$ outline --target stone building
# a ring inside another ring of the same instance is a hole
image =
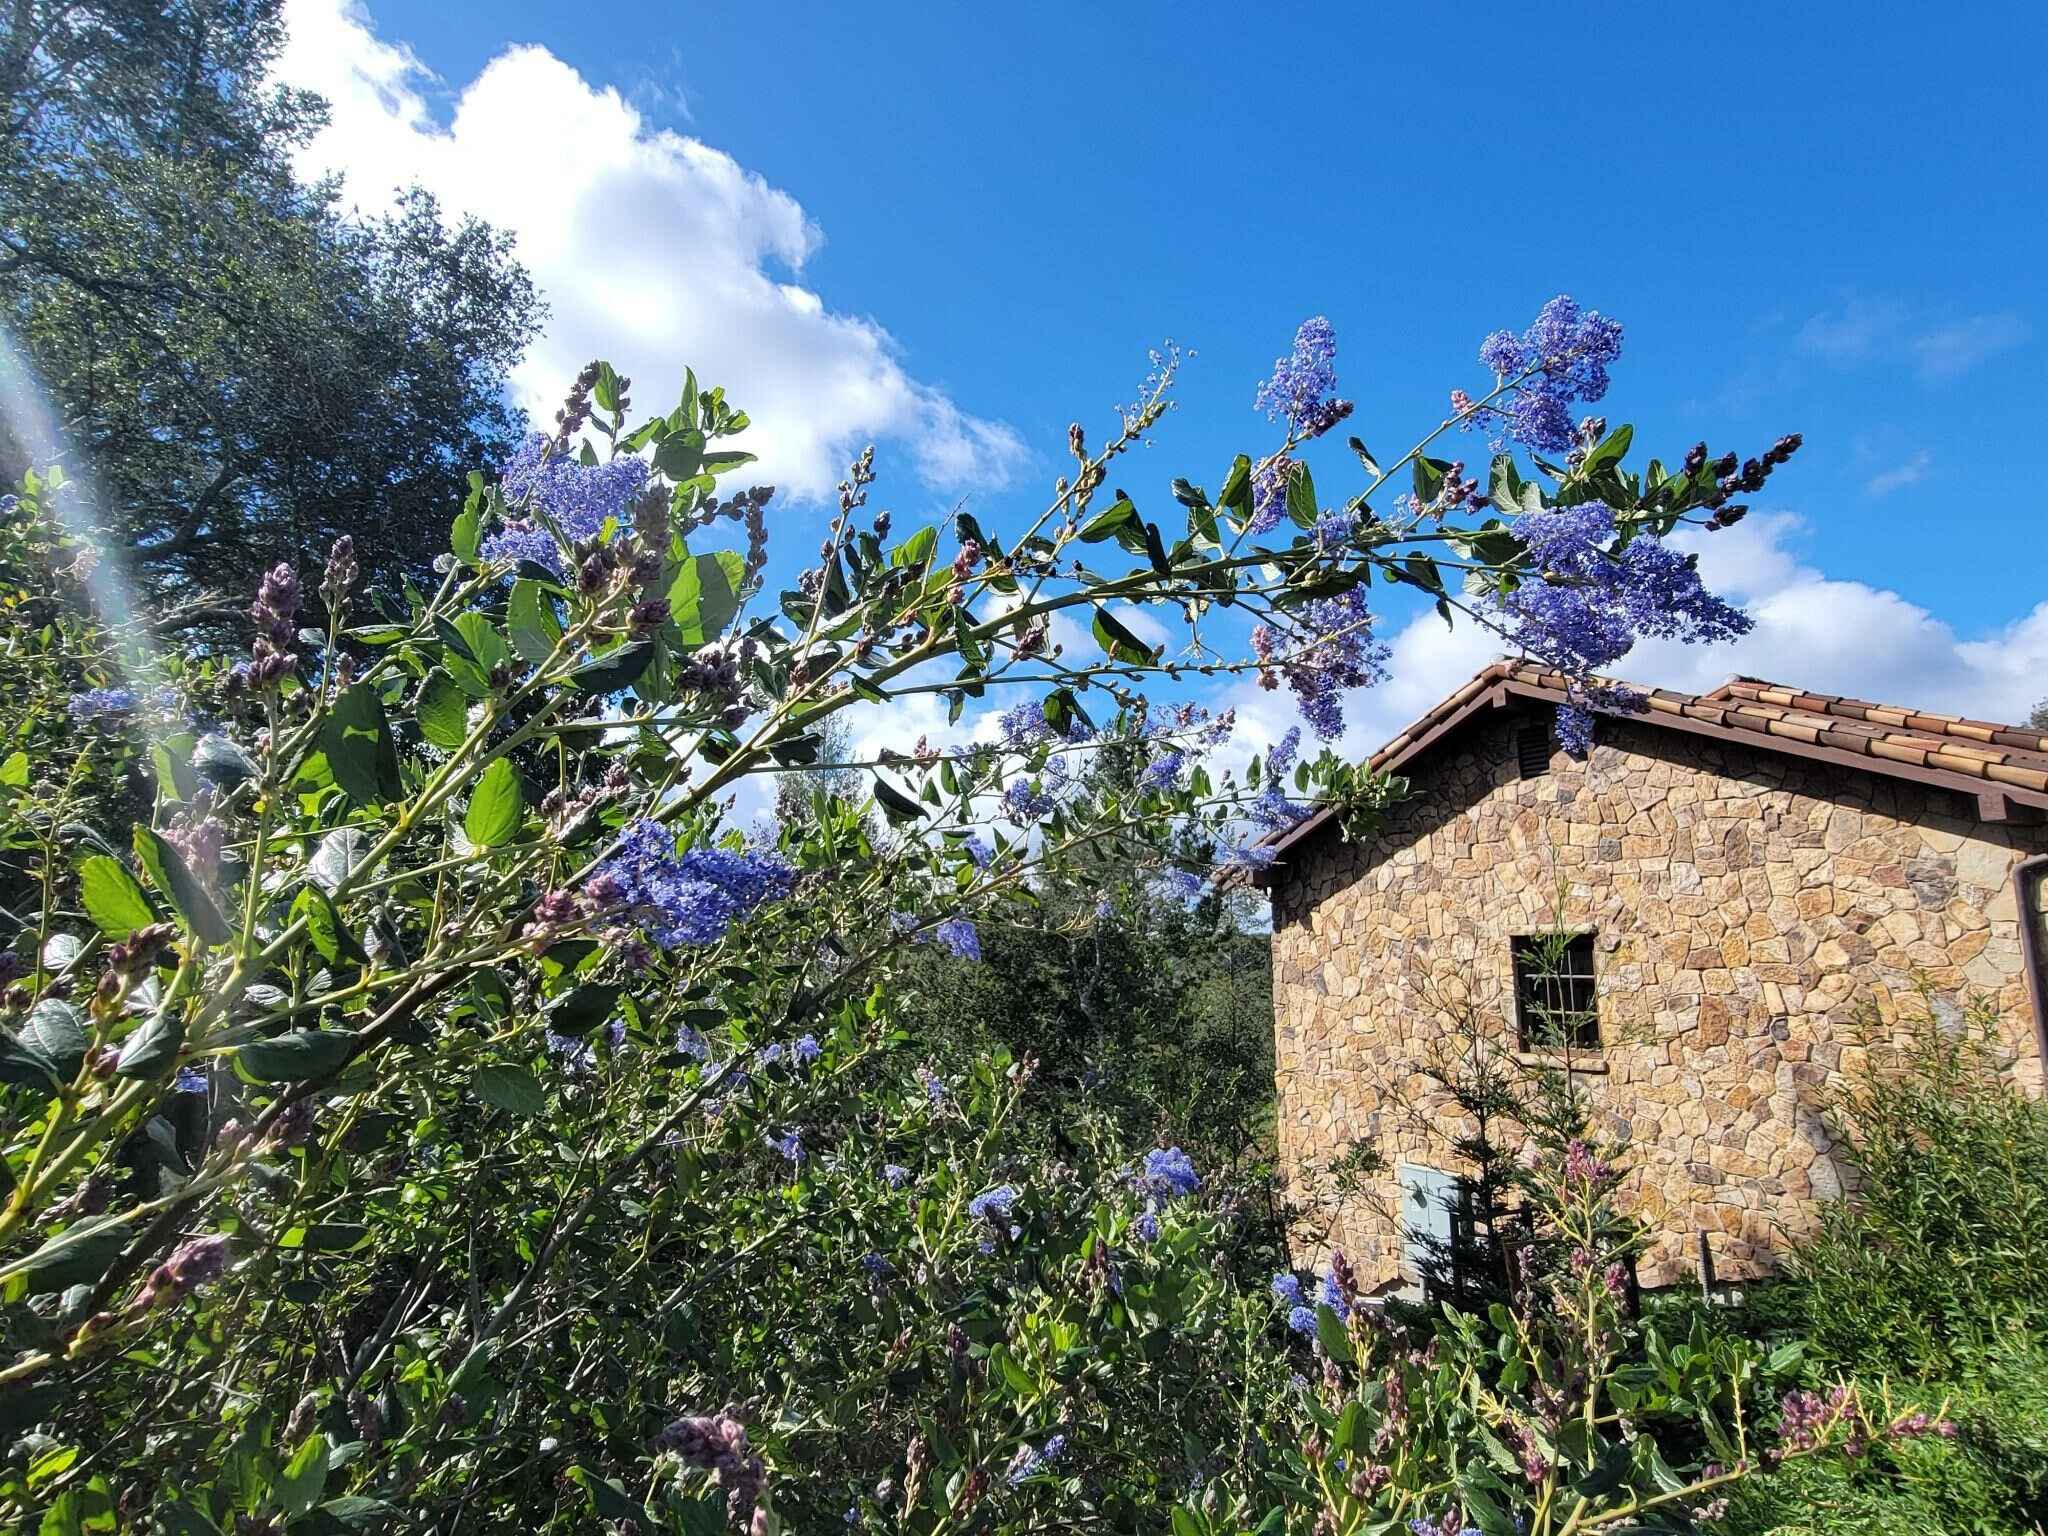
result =
[[[1888,1021],[1932,991],[1993,1006],[2017,1076],[2038,1092],[2044,1059],[2042,874],[2048,871],[2048,734],[1838,698],[1740,678],[1702,696],[1651,690],[1647,712],[1601,714],[1587,762],[1556,751],[1551,727],[1564,680],[1526,664],[1495,663],[1459,689],[1371,760],[1413,786],[1372,837],[1347,842],[1337,815],[1325,809],[1273,840],[1276,862],[1259,876],[1272,898],[1280,1158],[1301,1211],[1296,1258],[1316,1265],[1338,1247],[1377,1285],[1413,1277],[1418,1231],[1443,1233],[1460,1169],[1445,1150],[1456,1115],[1427,1064],[1461,1039],[1571,1071],[1604,1130],[1629,1142],[1627,1198],[1655,1235],[1639,1271],[1645,1285],[1671,1284],[1693,1274],[1703,1242],[1720,1277],[1757,1275],[1844,1182],[1822,1110],[1833,1079],[1856,1060],[1870,1018]],[[1380,1152],[1387,1174],[1343,1193],[1329,1169],[1354,1144]]]

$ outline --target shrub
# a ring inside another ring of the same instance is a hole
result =
[[[1923,989],[1896,1026],[1865,1019],[1863,1055],[1831,1108],[1843,1155],[1855,1168],[1851,1195],[1823,1208],[1820,1232],[1796,1252],[1783,1280],[1759,1290],[1736,1320],[1752,1329],[1805,1338],[1812,1369],[1904,1379],[1924,1401],[1944,1402],[1957,1433],[1907,1446],[1879,1445],[1868,1458],[1799,1468],[1753,1485],[1735,1501],[1738,1530],[2029,1533],[2048,1520],[2048,1306],[2048,1235],[2041,1228],[2043,1178],[2048,1178],[2048,1108],[2012,1083],[1989,1005],[1955,1006]]]
[[[1923,995],[1898,1034],[1866,1024],[1865,1062],[1832,1107],[1849,1159],[1857,1170],[1853,1199],[1827,1204],[1818,1237],[1798,1251],[1788,1301],[1824,1356],[1856,1367],[1922,1376],[1949,1375],[1959,1364],[2006,1342],[2036,1338],[2048,1311],[2048,1109],[2005,1081],[1994,1011],[1987,1005],[1962,1008]]]

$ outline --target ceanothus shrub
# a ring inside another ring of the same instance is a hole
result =
[[[911,945],[976,958],[985,923],[1029,924],[1043,871],[1188,884],[1265,856],[1255,838],[1329,797],[1362,822],[1400,788],[1287,742],[1238,777],[1213,761],[1232,724],[1172,694],[1189,679],[1248,674],[1292,692],[1319,737],[1341,729],[1343,695],[1383,672],[1369,582],[1404,584],[1568,672],[1577,710],[1622,707],[1595,676],[1641,633],[1711,641],[1745,627],[1663,539],[1682,521],[1724,527],[1789,451],[1624,469],[1631,433],[1567,411],[1603,396],[1620,329],[1560,298],[1522,335],[1488,339],[1491,381],[1385,468],[1353,437],[1362,483],[1335,508],[1320,501],[1307,450],[1342,420],[1329,325],[1311,320],[1257,397],[1280,442],[1226,463],[1215,493],[1178,479],[1161,522],[1108,478],[1168,409],[1169,357],[1099,449],[1071,428],[1072,466],[1034,521],[998,535],[967,514],[896,537],[866,452],[851,467],[813,563],[768,591],[773,489],[740,485],[746,413],[690,376],[674,409],[630,424],[626,380],[593,363],[556,420],[473,488],[430,584],[363,592],[348,539],[314,572],[280,559],[250,599],[247,653],[158,657],[141,621],[95,604],[94,552],[66,544],[63,476],[35,474],[0,509],[6,703],[0,1099],[5,1523],[54,1530],[716,1530],[1375,1529],[1412,1517],[1564,1531],[1664,1508],[1640,1488],[1668,1465],[1608,1451],[1616,1381],[1652,1346],[1606,1328],[1591,1290],[1549,1297],[1495,1327],[1448,1317],[1418,1364],[1373,1333],[1340,1274],[1302,1340],[1264,1287],[1213,1262],[1233,1213],[1225,1182],[1168,1147],[1120,1147],[1082,1103],[1065,1128],[1086,1167],[1024,1156],[1015,1120],[1029,1061],[933,1059],[898,1026]],[[820,760],[830,716],[915,695],[1003,711],[996,732],[965,747],[906,742],[869,763]],[[829,771],[867,794],[813,793],[808,816],[752,836],[727,814],[743,779]],[[1454,428],[1497,434],[1486,486],[1427,450]],[[1167,655],[1115,617],[1128,602],[1181,620],[1188,646]],[[1588,1429],[1533,1403],[1568,1358]],[[1086,621],[1100,654],[1066,655],[1054,618]],[[1828,1404],[1809,1427],[1822,1445],[1862,1411]],[[1092,753],[1119,753],[1128,774],[1082,772]],[[1541,1342],[1561,1326],[1589,1341],[1570,1355]],[[1388,1424],[1410,1457],[1381,1476]],[[1711,1490],[1725,1467],[1670,1475]]]

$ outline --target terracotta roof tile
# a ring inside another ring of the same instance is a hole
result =
[[[1646,695],[1648,708],[1639,718],[1652,725],[1679,725],[1770,749],[1787,750],[1787,742],[1869,758],[1869,771],[1947,773],[1966,794],[1970,779],[2007,786],[2037,805],[2048,806],[2048,734],[2018,726],[1811,692],[1754,678],[1737,677],[1702,695],[1666,689],[1648,690],[1606,679]],[[1395,770],[1427,740],[1466,711],[1483,707],[1497,688],[1526,695],[1535,690],[1561,695],[1568,681],[1561,673],[1526,663],[1497,660],[1371,755],[1370,767],[1383,771]],[[1302,839],[1330,817],[1326,810],[1269,839],[1280,851]]]

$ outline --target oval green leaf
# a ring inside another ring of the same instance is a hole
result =
[[[236,1054],[235,1067],[242,1076],[256,1082],[289,1082],[321,1078],[339,1069],[348,1059],[356,1039],[352,1032],[305,1030],[244,1044]]]
[[[101,853],[84,859],[79,866],[81,901],[87,914],[102,932],[115,939],[125,938],[136,929],[154,923],[155,916],[139,883],[119,861]]]
[[[517,833],[522,823],[524,805],[518,772],[508,758],[498,758],[485,771],[472,794],[464,819],[464,830],[472,844],[481,847],[497,847],[511,840]]]

